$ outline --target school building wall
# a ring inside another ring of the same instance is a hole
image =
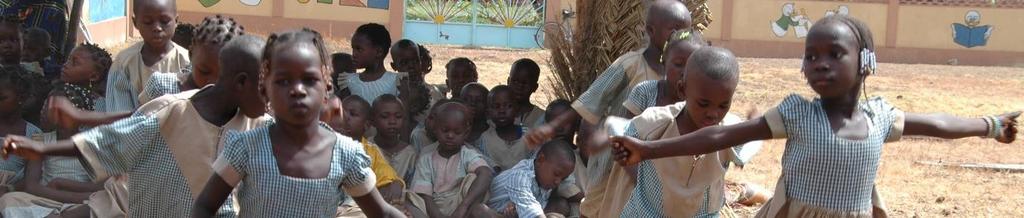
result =
[[[939,1],[916,0],[723,0],[709,2],[715,20],[704,34],[715,45],[730,48],[739,56],[779,58],[800,58],[804,49],[804,31],[827,13],[846,13],[865,22],[872,31],[879,58],[882,62],[945,64],[952,62],[968,65],[987,65],[1024,66],[1024,30],[1019,24],[1024,22],[1024,1],[997,0],[995,5],[988,0]]]
[[[261,33],[268,33],[307,27],[317,30],[326,37],[350,37],[358,26],[370,22],[379,23],[388,27],[392,37],[396,39],[401,37],[404,6],[402,0],[178,0],[178,7],[179,15],[182,21],[197,24],[201,22],[204,17],[219,14],[230,16],[243,25],[247,31]]]

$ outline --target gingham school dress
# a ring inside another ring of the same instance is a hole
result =
[[[387,94],[398,96],[399,94],[398,86],[403,75],[402,73],[386,72],[379,79],[369,82],[363,81],[359,78],[359,74],[349,73],[342,74],[340,79],[341,83],[338,88],[347,88],[352,95],[356,95],[361,97],[372,104],[376,98],[382,95]]]
[[[314,179],[289,177],[281,174],[277,161],[274,155],[270,136],[269,127],[263,127],[236,134],[229,134],[224,150],[213,166],[217,173],[230,185],[236,188],[239,205],[239,217],[333,217],[346,194],[354,196],[362,196],[373,190],[376,179],[371,169],[369,156],[364,152],[361,144],[348,137],[337,134],[332,158],[330,164],[330,172],[327,177]]]
[[[184,74],[155,72],[151,75],[149,80],[146,84],[139,96],[138,99],[140,103],[144,104],[152,100],[168,94],[176,94],[181,92],[181,87],[183,75],[191,75],[186,73]]]
[[[859,104],[859,109],[868,119],[868,136],[860,141],[837,137],[832,130],[820,99],[807,100],[797,95],[791,95],[775,108],[766,113],[765,117],[768,122],[774,138],[786,138],[787,142],[782,158],[782,173],[774,197],[758,212],[758,217],[775,217],[779,215],[806,217],[871,217],[873,213],[884,212],[884,207],[873,189],[884,142],[898,141],[902,134],[904,113],[897,109],[881,98],[873,98]]]
[[[658,86],[660,80],[648,80],[640,83],[632,89],[626,99],[622,104],[629,112],[635,115],[640,115],[645,110],[650,107],[653,107],[657,105],[657,100],[660,92],[659,85]]]
[[[191,63],[189,59],[187,50],[173,43],[173,48],[165,55],[163,59],[151,66],[147,66],[143,63],[141,52],[144,42],[139,42],[134,45],[121,51],[115,58],[108,73],[105,97],[107,98],[106,107],[109,112],[132,111],[142,105],[138,98],[150,76],[155,72],[163,72],[167,73],[176,72],[180,72],[184,69],[190,69]]]
[[[21,180],[24,176],[24,170],[26,165],[26,161],[20,157],[15,155],[11,155],[6,159],[0,159],[0,180],[3,184],[1,185],[11,185]],[[25,136],[29,137],[36,134],[42,133],[42,130],[38,127],[26,121]],[[4,141],[5,137],[0,135],[0,141]]]

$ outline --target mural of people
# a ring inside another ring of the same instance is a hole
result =
[[[973,10],[966,12],[964,23],[952,23],[953,41],[957,44],[969,48],[981,46],[985,46],[993,31],[994,27],[987,25],[981,25],[981,15],[978,11]]]
[[[794,32],[794,33],[797,38],[805,38],[810,27],[811,23],[810,18],[806,16],[805,10],[802,7],[798,13],[794,3],[785,3],[782,7],[782,12],[781,17],[776,20],[770,22],[771,28],[774,35],[781,38],[786,36],[791,26]]]
[[[848,6],[844,5],[840,5],[836,10],[827,10],[825,14],[825,16],[831,16],[836,14],[845,15],[849,15],[849,10]]]

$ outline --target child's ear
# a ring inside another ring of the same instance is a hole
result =
[[[685,99],[686,93],[686,88],[685,81],[681,80],[677,81],[676,82],[677,88],[676,93],[677,91],[677,96],[682,99]]]

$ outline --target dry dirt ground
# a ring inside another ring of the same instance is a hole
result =
[[[949,163],[987,163],[1024,164],[1024,142],[1019,141],[1009,145],[976,138],[949,140],[914,137],[906,137],[902,142],[886,144],[876,183],[892,217],[1020,217],[1024,211],[1024,173],[1003,172],[991,170],[973,170],[922,165],[916,161],[939,161]],[[881,96],[904,111],[918,113],[930,113],[941,112],[961,116],[973,117],[1024,109],[1024,68],[897,64],[882,63],[878,74],[869,77],[866,83],[868,96]],[[800,70],[800,59],[777,59],[741,58],[741,79],[732,111],[743,114],[752,106],[767,108],[773,106],[793,92],[813,98],[813,91],[806,85]],[[428,46],[434,57],[434,71],[427,75],[427,82],[437,84],[444,84],[444,63],[455,57],[469,57],[478,65],[480,82],[489,87],[504,83],[511,63],[520,58],[531,58],[541,63],[542,73],[540,91],[534,95],[533,102],[542,106],[551,100],[550,72],[546,64],[547,52],[538,50],[472,49],[442,46]],[[774,140],[766,143],[765,147],[746,168],[731,170],[726,177],[731,182],[752,182],[773,190],[780,172],[780,162],[784,141]],[[331,51],[351,52],[348,39],[335,39],[328,42]],[[758,207],[737,206],[735,212],[745,217],[755,213]]]

